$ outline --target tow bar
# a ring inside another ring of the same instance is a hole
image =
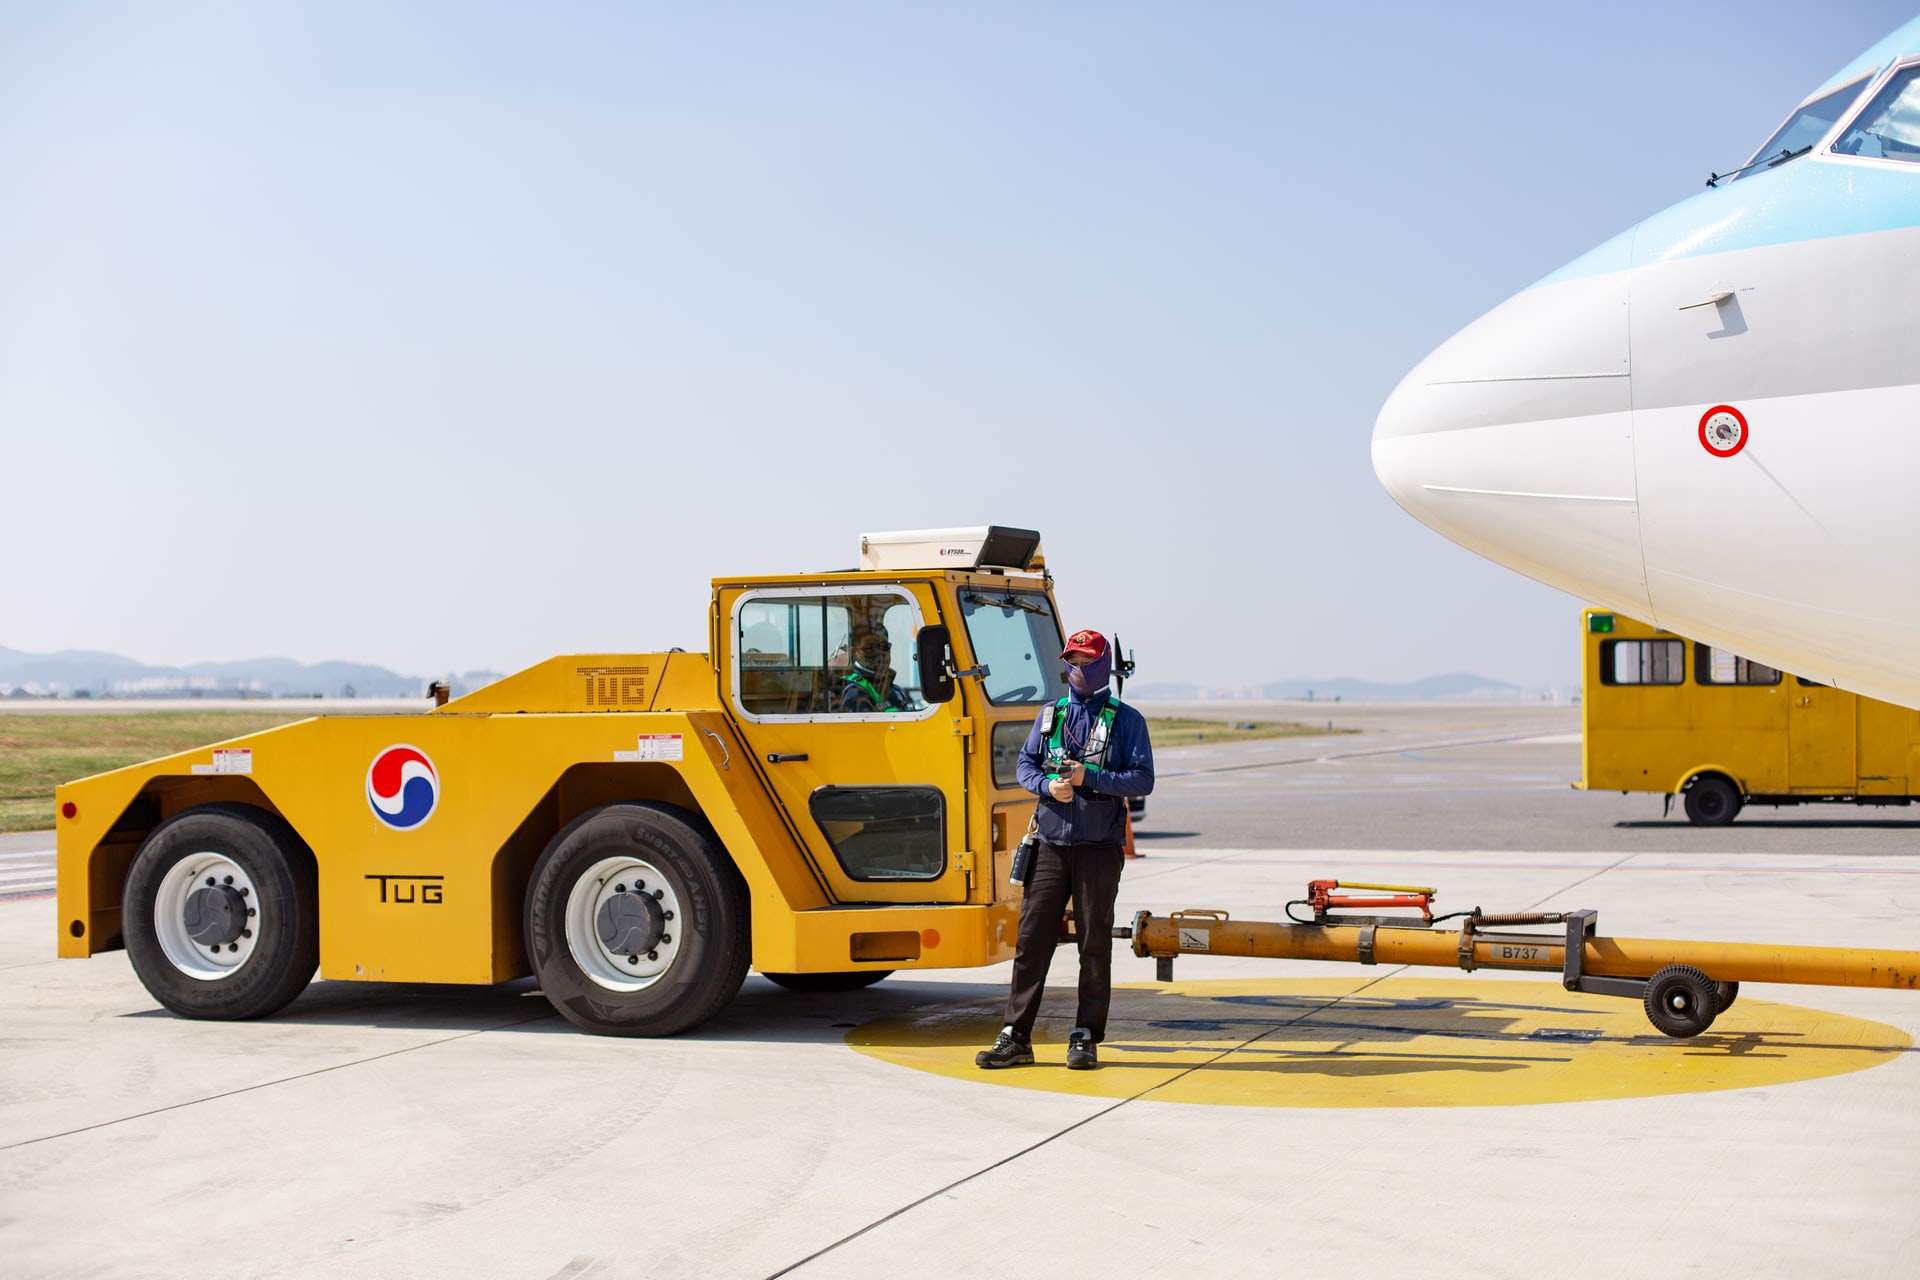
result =
[[[1915,989],[1920,983],[1920,952],[1606,937],[1597,934],[1597,911],[1486,914],[1479,909],[1434,918],[1431,888],[1319,880],[1310,883],[1307,897],[1288,904],[1288,923],[1232,920],[1224,910],[1183,910],[1163,918],[1139,911],[1130,926],[1115,927],[1114,937],[1131,939],[1134,955],[1156,959],[1156,980],[1169,983],[1175,956],[1199,954],[1456,968],[1558,972],[1566,990],[1638,999],[1652,1024],[1664,1034],[1683,1039],[1701,1034],[1736,1000],[1741,982]],[[1419,915],[1351,915],[1335,909],[1355,907],[1415,909]],[[1385,891],[1389,897],[1353,897],[1333,893],[1337,889]],[[1564,926],[1564,932],[1514,932],[1537,926]],[[1458,930],[1434,929],[1436,922],[1459,918]],[[1295,906],[1310,908],[1312,920],[1294,918]]]

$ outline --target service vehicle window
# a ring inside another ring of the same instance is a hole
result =
[[[1678,639],[1634,640],[1621,639],[1601,642],[1601,679],[1605,685],[1678,685],[1684,682],[1684,642]]]
[[[990,673],[982,682],[988,700],[997,705],[1045,702],[1059,696],[1065,681],[1065,665],[1058,655],[1065,644],[1047,597],[1041,593],[974,587],[961,592],[961,609],[976,662],[989,668]]]
[[[1016,788],[1020,786],[1017,769],[1020,753],[1033,726],[1029,720],[1003,722],[995,725],[991,735],[992,780],[997,788]]]
[[[945,867],[943,794],[937,787],[909,786],[844,787],[828,786],[814,790],[809,800],[810,811],[848,877],[857,881],[938,879]]]
[[[1737,179],[1764,173],[1806,153],[1836,124],[1858,98],[1871,78],[1871,73],[1804,104],[1757,150]]]
[[[1834,152],[1840,154],[1920,163],[1920,66],[1905,68],[1890,78],[1887,84],[1833,147]]]
[[[1695,644],[1695,681],[1702,685],[1774,685],[1780,682],[1783,673],[1775,669],[1740,657],[1731,651],[1703,644]]]
[[[876,715],[926,712],[913,651],[918,615],[906,594],[891,590],[879,592],[782,591],[745,597],[736,610],[737,697],[742,710],[756,716]]]

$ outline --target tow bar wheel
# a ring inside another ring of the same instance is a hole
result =
[[[1690,966],[1672,965],[1657,972],[1647,982],[1642,1004],[1649,1019],[1658,1030],[1671,1037],[1687,1038],[1700,1034],[1710,1027],[1720,1011],[1720,1000],[1716,985],[1701,971]]]
[[[185,1017],[225,1020],[260,1017],[284,1007],[305,988],[319,963],[317,867],[312,852],[287,822],[271,812],[243,804],[218,803],[187,810],[157,827],[142,845],[129,869],[123,899],[123,924],[129,958],[140,981],[163,1006]]]
[[[570,952],[586,978],[611,991],[634,992],[651,985],[670,969],[679,953],[681,933],[675,933],[685,909],[666,875],[658,867],[639,857],[619,856],[599,860],[575,881],[568,895],[565,931]]]
[[[526,900],[525,933],[531,964],[548,999],[562,1015],[582,1029],[603,1034],[662,1037],[684,1031],[708,1019],[735,996],[744,980],[750,959],[749,899],[744,879],[697,815],[664,803],[634,802],[608,805],[581,815],[555,835],[534,866]]]

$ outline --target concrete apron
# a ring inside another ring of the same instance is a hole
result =
[[[187,1023],[156,1009],[119,954],[57,963],[51,900],[0,902],[0,1247],[8,1275],[880,1276],[977,1274],[999,1267],[1080,1274],[1359,1272],[1412,1260],[1429,1275],[1895,1275],[1920,1273],[1919,993],[1752,986],[1705,1038],[1667,1042],[1629,1002],[1569,997],[1551,981],[1182,956],[1172,989],[1153,986],[1151,962],[1116,956],[1117,1013],[1102,1072],[1068,1074],[1056,1064],[1072,1010],[1072,955],[1058,953],[1039,1067],[984,1074],[967,1065],[997,1024],[1005,969],[895,978],[853,995],[796,996],[753,977],[737,1003],[701,1032],[667,1041],[618,1041],[576,1034],[527,983],[479,990],[318,983],[280,1018],[248,1024]],[[1603,933],[1911,947],[1920,858],[1565,854],[1188,850],[1128,868],[1121,911],[1211,906],[1275,920],[1311,874],[1438,884],[1445,909],[1599,909]]]

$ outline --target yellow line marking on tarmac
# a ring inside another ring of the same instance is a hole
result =
[[[1703,1036],[1681,1041],[1655,1032],[1636,1001],[1568,992],[1555,984],[1525,981],[1376,978],[1216,980],[1116,988],[1099,1071],[1068,1072],[1063,1064],[1071,1013],[1044,1019],[1035,1034],[1036,1066],[983,1071],[972,1060],[999,1030],[999,1010],[966,1005],[926,1008],[864,1024],[848,1033],[847,1042],[859,1052],[895,1064],[973,1082],[1089,1096],[1217,1105],[1292,1107],[1402,1107],[1526,1105],[1747,1088],[1813,1079],[1873,1067],[1913,1051],[1913,1037],[1893,1026],[1839,1014],[1741,997]],[[1052,998],[1071,1009],[1072,994],[1063,990]]]

